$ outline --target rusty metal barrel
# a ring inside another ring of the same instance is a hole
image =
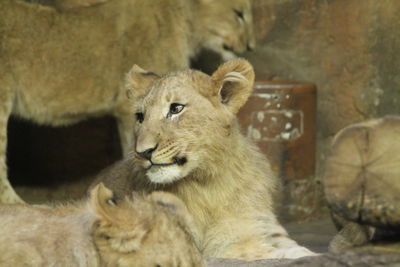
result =
[[[315,172],[316,132],[316,98],[317,92],[315,84],[304,82],[278,81],[255,81],[254,90],[247,103],[241,109],[238,115],[240,123],[244,132],[257,143],[260,148],[267,156],[270,161],[273,170],[281,178],[285,180],[304,179],[314,176]]]

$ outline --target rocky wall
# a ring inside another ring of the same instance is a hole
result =
[[[324,159],[333,135],[345,126],[356,122],[389,114],[398,114],[400,110],[400,36],[398,32],[400,25],[400,1],[352,0],[253,0],[255,26],[258,40],[258,46],[255,52],[244,55],[255,65],[257,79],[307,81],[315,83],[318,89],[317,130],[318,141],[317,150],[317,177],[312,183],[320,190],[319,183],[324,170]],[[300,197],[296,202],[311,202],[307,205],[315,207],[315,198],[305,201],[310,195],[297,192]],[[297,185],[305,181],[294,181],[291,187],[301,191]],[[309,184],[303,190],[310,192]]]

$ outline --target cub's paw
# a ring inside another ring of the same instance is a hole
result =
[[[291,259],[303,257],[308,256],[317,256],[320,254],[311,251],[308,249],[304,247],[299,246],[299,247],[288,248],[282,249],[277,249],[274,253],[274,258],[287,258]]]

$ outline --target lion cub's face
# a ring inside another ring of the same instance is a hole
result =
[[[250,0],[199,0],[200,7],[196,12],[197,21],[195,22],[200,28],[199,32],[203,40],[203,46],[221,55],[224,60],[229,60],[235,57],[235,53],[242,53],[248,50],[253,50],[255,46],[255,40],[253,28],[253,21]]]
[[[193,220],[182,201],[173,195],[165,192],[155,192],[146,196],[134,195],[124,200],[115,202],[112,198],[112,192],[101,184],[91,191],[92,204],[99,219],[94,226],[93,233],[94,242],[99,252],[102,262],[107,266],[135,266],[139,267],[158,266],[193,266],[198,267],[203,266],[203,261],[200,253],[193,239],[198,235]]]
[[[241,58],[224,63],[212,76],[193,70],[187,70],[170,74],[160,78],[147,73],[135,65],[128,75],[127,82],[128,87],[137,98],[137,119],[135,136],[134,155],[136,162],[146,170],[146,174],[151,182],[163,184],[174,182],[185,177],[195,170],[206,170],[215,159],[214,152],[229,143],[232,131],[237,129],[235,115],[239,108],[244,104],[251,92],[254,78],[254,73],[250,64]]]

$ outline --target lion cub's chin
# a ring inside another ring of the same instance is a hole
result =
[[[171,183],[180,179],[187,175],[187,173],[182,166],[174,165],[170,165],[172,166],[152,166],[146,173],[147,176],[151,182],[155,183],[164,184]]]

